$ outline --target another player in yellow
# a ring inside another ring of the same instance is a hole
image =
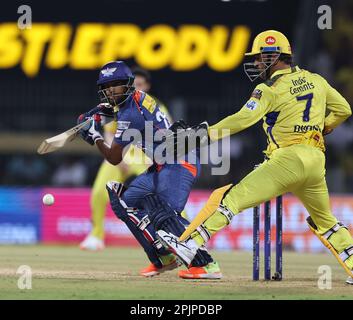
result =
[[[193,256],[196,248],[208,241],[211,236],[229,224],[232,218],[245,209],[256,206],[279,195],[291,192],[301,200],[310,215],[307,220],[311,229],[332,252],[349,276],[346,282],[353,285],[353,239],[347,228],[333,216],[330,207],[328,191],[325,178],[325,146],[323,136],[329,133],[349,117],[353,113],[346,100],[319,75],[292,65],[292,53],[290,45],[286,37],[278,31],[270,30],[259,34],[254,40],[251,52],[246,54],[254,59],[253,63],[244,64],[246,73],[252,81],[260,77],[265,81],[257,86],[249,99],[240,111],[209,127],[205,122],[198,127],[205,128],[211,141],[244,130],[263,118],[263,127],[268,139],[265,161],[237,184],[231,184],[215,190],[211,195],[204,207],[179,239],[173,235],[158,230],[159,237],[187,263]],[[202,233],[195,231],[200,225]]]
[[[130,147],[123,160],[119,165],[115,166],[104,160],[100,167],[93,185],[90,202],[92,217],[92,230],[80,244],[80,248],[83,250],[96,251],[104,249],[104,221],[108,202],[109,202],[108,194],[106,190],[106,185],[108,181],[112,180],[124,183],[129,179],[142,173],[152,164],[151,160],[147,158],[145,154],[140,148]],[[136,89],[149,93],[151,86],[151,77],[148,71],[138,67],[136,67],[131,69],[135,76],[134,85]],[[116,130],[117,123],[114,121],[104,126],[104,137],[106,142],[110,144],[114,137]],[[168,117],[171,124],[172,122],[171,117],[166,107],[154,97],[163,113]]]

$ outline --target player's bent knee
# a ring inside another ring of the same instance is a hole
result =
[[[107,189],[110,199],[112,209],[116,216],[123,221],[143,248],[152,263],[159,268],[161,268],[162,264],[159,258],[159,255],[169,254],[157,238],[148,215],[135,208],[128,207],[125,202],[121,198],[121,196],[124,191],[124,186],[120,183],[111,181],[107,183]]]
[[[124,221],[128,219],[127,210],[126,210],[128,207],[125,202],[121,199],[121,197],[123,193],[126,189],[123,184],[115,181],[109,181],[106,186],[107,191],[109,196],[111,206],[113,211],[118,218]]]
[[[184,219],[165,202],[166,201],[161,200],[159,196],[155,194],[147,194],[143,200],[143,207],[147,212],[156,231],[161,230],[172,233],[177,236],[180,236],[184,232],[186,220]]]

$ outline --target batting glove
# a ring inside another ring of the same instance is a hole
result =
[[[102,128],[100,115],[95,114],[91,120],[91,121],[87,126],[80,130],[80,134],[83,139],[88,143],[93,146],[98,140],[104,140],[104,139],[100,131],[101,131]],[[80,117],[86,119],[88,119],[81,115],[79,118],[80,120]]]

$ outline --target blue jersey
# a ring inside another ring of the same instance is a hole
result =
[[[154,159],[153,155],[156,149],[161,142],[163,134],[170,126],[169,120],[159,107],[155,100],[147,94],[141,91],[136,90],[126,101],[117,114],[117,130],[115,134],[114,141],[124,147],[132,143],[139,147],[152,159]]]

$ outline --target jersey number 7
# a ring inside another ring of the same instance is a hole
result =
[[[309,120],[310,109],[312,105],[313,93],[310,93],[303,96],[300,96],[296,97],[297,101],[301,101],[306,100],[306,105],[305,109],[303,113],[303,120],[304,122],[308,122]]]

